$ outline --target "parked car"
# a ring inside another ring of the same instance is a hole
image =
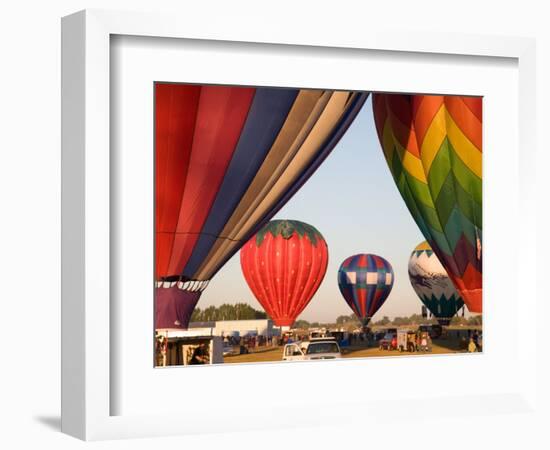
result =
[[[339,346],[335,339],[314,339],[307,342],[301,343],[293,343],[285,345],[283,352],[283,361],[315,360],[326,359],[332,359],[341,358],[342,354]]]
[[[442,326],[438,324],[426,324],[424,325],[420,325],[419,328],[418,328],[420,332],[428,332],[430,336],[431,339],[436,339],[442,336],[443,330]]]
[[[235,347],[229,342],[224,342],[223,347],[223,356],[226,356],[235,354]]]
[[[330,337],[334,338],[340,345],[342,341],[346,341],[349,337],[349,333],[348,332],[340,331],[329,331],[329,333],[326,338]]]
[[[382,350],[393,350],[397,349],[397,337],[396,333],[386,333],[383,338],[379,341],[379,349]]]
[[[384,330],[380,330],[373,333],[373,337],[375,341],[379,341],[383,339],[387,332]]]

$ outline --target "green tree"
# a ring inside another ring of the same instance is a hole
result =
[[[194,310],[192,313],[190,320],[192,322],[198,322],[202,321],[202,313],[201,309],[197,307]]]
[[[427,323],[434,323],[436,322],[435,318],[432,317],[431,319],[426,319],[420,314],[413,314],[407,319],[409,319],[409,323],[412,324],[417,325]]]
[[[451,319],[450,324],[451,325],[457,326],[462,325],[468,325],[468,319],[465,318],[461,316],[456,315]]]
[[[217,308],[214,306],[209,306],[203,311],[202,316],[202,321],[213,321],[217,320]]]
[[[215,306],[210,306],[202,310],[200,308],[196,308],[191,315],[191,322],[202,322],[228,320],[241,320],[264,319],[268,318],[267,314],[263,311],[256,310],[251,306],[245,303],[239,303],[233,304],[225,303],[217,307]]]
[[[295,321],[294,326],[296,328],[308,328],[311,326],[309,322],[305,320],[301,319]]]
[[[408,318],[406,317],[402,317],[398,316],[393,319],[392,324],[396,326],[400,326],[407,325],[410,323]]]
[[[374,325],[383,326],[385,326],[391,323],[391,321],[388,316],[383,316],[383,318],[375,322]]]
[[[482,324],[482,316],[480,315],[474,315],[476,316],[472,316],[467,319],[467,324],[471,326],[481,326]]]

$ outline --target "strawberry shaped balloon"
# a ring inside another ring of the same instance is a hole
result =
[[[240,255],[242,270],[248,285],[256,298],[273,320],[276,325],[288,327],[292,325],[298,316],[308,304],[318,289],[325,275],[328,262],[328,251],[326,242],[320,232],[311,225],[296,220],[273,220],[266,225],[241,248]]]

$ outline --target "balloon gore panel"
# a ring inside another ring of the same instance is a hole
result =
[[[373,94],[373,106],[376,128],[383,152],[395,182],[410,212],[421,231],[447,272],[459,293],[471,312],[482,313],[482,99],[473,97],[424,95]]]

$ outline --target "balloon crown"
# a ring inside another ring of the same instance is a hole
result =
[[[414,250],[412,251],[411,256],[415,254],[418,258],[424,251],[428,256],[429,257],[434,253],[431,247],[427,241],[423,241],[423,242],[416,246]]]
[[[295,232],[301,238],[307,235],[312,245],[316,247],[318,240],[324,241],[324,239],[320,232],[314,227],[306,223],[294,220],[272,220],[263,227],[260,230],[256,235],[256,245],[260,246],[269,231],[273,237],[281,236],[285,239],[290,239]]]

